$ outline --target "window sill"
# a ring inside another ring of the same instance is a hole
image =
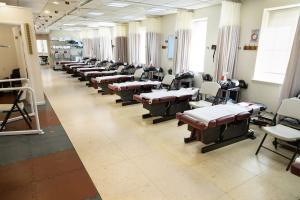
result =
[[[281,83],[272,81],[257,79],[253,78],[252,81],[253,82],[260,83],[261,84],[265,84],[277,86],[280,86],[284,83]]]

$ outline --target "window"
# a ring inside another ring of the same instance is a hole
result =
[[[38,53],[42,53],[43,55],[43,53],[47,54],[48,52],[47,40],[37,40],[37,49]]]
[[[168,37],[168,59],[173,59],[174,51],[174,49],[175,37],[171,35]]]
[[[192,32],[191,45],[190,62],[189,69],[194,72],[203,72],[204,70],[204,64],[205,52],[206,42],[207,22],[207,18],[202,19],[194,20],[192,24]]]
[[[261,29],[261,36],[257,56],[254,77],[253,79],[255,80],[279,84],[282,84],[284,79],[290,56],[295,34],[298,19],[299,15],[300,7],[292,7],[294,8],[289,8],[271,9],[265,10],[263,17],[263,21]]]

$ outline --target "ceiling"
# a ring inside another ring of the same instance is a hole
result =
[[[160,16],[175,13],[181,9],[192,10],[217,4],[221,2],[221,0],[0,0],[0,2],[4,2],[11,5],[26,7],[32,8],[37,33],[38,32],[46,32],[49,30],[61,29],[68,30],[75,30],[84,27],[109,26],[113,23],[124,23],[131,21],[141,20],[148,16]]]

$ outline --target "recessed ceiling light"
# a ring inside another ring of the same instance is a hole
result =
[[[0,2],[0,7],[6,6],[6,3],[4,2]]]
[[[65,26],[75,26],[75,24],[67,23],[69,24],[62,24]]]
[[[155,8],[152,8],[146,11],[149,12],[153,12],[151,13],[157,12],[161,12],[167,10],[163,8],[157,8],[159,7]]]
[[[105,13],[97,12],[90,12],[87,14],[94,16],[100,16],[104,14]]]
[[[90,23],[88,26],[88,27],[93,28],[95,28],[103,26],[112,27],[110,26],[115,26],[115,23],[107,22],[98,22],[94,23]]]
[[[49,14],[52,13],[48,10],[45,10],[44,12],[45,14]]]
[[[112,3],[108,3],[107,6],[114,7],[122,8],[125,7],[129,6],[130,4],[122,2],[110,2]]]
[[[120,18],[126,20],[130,20],[134,19],[134,16],[124,16]]]
[[[56,5],[60,4],[59,3],[58,1],[53,1],[52,3]]]

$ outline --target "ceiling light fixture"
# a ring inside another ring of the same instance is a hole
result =
[[[68,23],[70,24],[62,24],[65,26],[75,26],[75,24],[74,24]]]
[[[56,5],[59,5],[59,3],[60,2],[56,1],[51,2]]]
[[[4,2],[0,2],[0,7],[2,7],[6,6],[6,3]]]
[[[156,8],[152,8],[146,11],[149,12],[153,13],[165,11],[167,9],[161,8],[157,8],[159,7]]]
[[[100,16],[104,14],[105,13],[97,12],[90,12],[87,14],[94,16]]]
[[[49,14],[52,13],[48,10],[45,10],[44,12],[45,14]]]
[[[130,20],[134,19],[134,16],[124,16],[120,18],[126,20]]]
[[[109,22],[97,22],[95,23],[91,23],[87,26],[90,28],[95,28],[103,26],[108,27],[116,26],[115,25],[115,23]]]
[[[120,2],[110,2],[112,3],[108,3],[107,6],[114,7],[122,8],[125,7],[129,6],[131,4]]]

